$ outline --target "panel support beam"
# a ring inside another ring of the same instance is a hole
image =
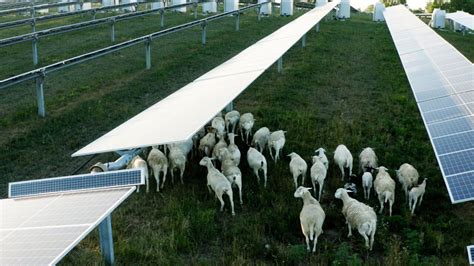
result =
[[[163,28],[164,28],[164,10],[162,9],[161,8],[159,12],[160,14],[160,27]]]
[[[231,102],[225,107],[225,111],[228,112],[232,111],[233,109],[234,111],[234,106],[233,101]]]
[[[202,31],[201,42],[204,47],[206,44],[206,33],[207,23],[206,21],[202,23],[201,28],[202,26]]]
[[[320,31],[320,26],[318,22],[315,27],[315,31],[318,32]]]
[[[145,41],[145,51],[146,65],[146,69],[150,69],[151,67],[151,37],[147,37],[149,38]]]
[[[32,40],[32,52],[33,60],[33,64],[36,65],[38,64],[38,47],[37,49],[38,38],[36,35]]]
[[[115,42],[115,18],[112,18],[111,21],[111,41],[114,42]]]
[[[236,16],[236,23],[235,27],[236,31],[239,31],[240,29],[240,13],[237,13]]]
[[[277,61],[277,69],[278,73],[282,73],[283,67],[283,57],[281,56]]]
[[[100,242],[101,252],[105,262],[108,265],[114,265],[115,263],[114,252],[113,241],[112,232],[112,228],[111,215],[109,214],[99,225],[99,232]]]
[[[306,45],[306,35],[305,33],[302,37],[301,42],[302,40],[302,47],[305,47]]]
[[[45,117],[46,113],[45,112],[44,90],[44,87],[43,89],[45,75],[42,71],[36,79],[36,87],[37,99],[38,111],[38,115],[41,117]]]

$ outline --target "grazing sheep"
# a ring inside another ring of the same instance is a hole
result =
[[[216,138],[215,133],[211,132],[209,132],[200,140],[199,149],[205,156],[212,156],[212,152],[214,147],[216,144]]]
[[[142,159],[139,155],[138,155],[134,157],[127,166],[127,169],[135,169],[142,168],[144,172],[145,179],[146,185],[146,191],[148,194],[149,190],[149,176],[148,167],[146,161]],[[137,187],[137,192],[139,192],[139,190],[140,186]]]
[[[225,114],[225,124],[227,133],[235,133],[235,130],[240,118],[240,114],[238,111],[234,110]],[[230,125],[232,128],[232,130],[230,132],[229,127]]]
[[[371,172],[365,172],[362,177],[362,184],[364,192],[364,198],[367,200],[369,200],[370,196],[370,192],[373,185],[373,176]]]
[[[402,187],[405,193],[407,202],[409,199],[409,193],[408,193],[410,188],[417,185],[418,184],[419,174],[417,170],[411,165],[407,163],[403,163],[400,167],[396,172],[398,181],[402,184]]]
[[[161,189],[163,189],[166,180],[166,176],[168,167],[168,160],[164,153],[160,151],[160,150],[156,148],[152,148],[147,158],[148,164],[151,169],[152,169],[157,185],[157,187],[156,191],[159,192],[160,186],[160,172],[164,173],[163,174],[163,181],[161,185]]]
[[[174,184],[174,170],[178,168],[180,172],[180,176],[181,184],[184,184],[183,180],[183,176],[185,168],[186,162],[186,157],[183,152],[179,147],[175,146],[172,146],[168,156],[169,161],[170,171],[172,179],[172,183]]]
[[[409,208],[411,211],[411,213],[413,216],[417,203],[419,197],[420,199],[418,206],[420,207],[422,202],[423,196],[425,192],[426,188],[426,182],[427,178],[424,178],[423,182],[419,185],[412,188],[411,189],[409,192]]]
[[[252,129],[254,125],[255,121],[253,114],[249,113],[245,113],[240,117],[239,124],[240,134],[242,138],[242,141],[244,141],[244,130],[245,132],[245,143],[249,144],[249,137],[251,133],[252,135]]]
[[[270,135],[270,131],[267,127],[263,127],[258,130],[255,133],[253,137],[252,144],[254,146],[262,153],[263,153],[268,142],[268,139]]]
[[[373,149],[369,147],[363,149],[359,156],[359,162],[360,168],[363,173],[366,172],[370,171],[373,169],[377,168],[377,157]]]
[[[185,156],[187,157],[188,155],[191,151],[193,147],[193,141],[191,137],[190,139],[183,141],[172,143],[171,143],[167,145],[169,150],[173,149],[172,148],[172,147],[176,147],[180,149]]]
[[[268,146],[270,153],[271,158],[274,159],[275,163],[276,163],[279,157],[280,151],[282,151],[286,141],[285,136],[286,131],[281,130],[277,130],[279,131],[272,132],[269,137],[268,140]],[[276,150],[275,151],[275,157],[273,156],[272,149]]]
[[[365,240],[365,246],[371,250],[372,250],[376,229],[377,217],[372,207],[364,204],[352,198],[350,198],[346,190],[342,188],[336,189],[335,198],[343,200],[343,205],[342,212],[345,217],[349,232],[348,237],[352,236],[352,228],[357,228],[359,233]],[[370,245],[369,242],[369,236],[370,238]]]
[[[228,135],[229,141],[230,142],[227,148],[228,148],[229,151],[231,155],[232,160],[235,164],[237,167],[240,163],[241,155],[241,153],[238,147],[235,143],[235,136],[237,136],[233,133],[229,133]]]
[[[395,200],[395,182],[390,176],[388,172],[386,172],[388,169],[382,166],[377,168],[379,171],[375,178],[374,185],[375,190],[378,196],[379,202],[381,206],[379,213],[382,213],[384,208],[384,203],[389,202],[389,214],[391,217],[392,211],[392,206]]]
[[[223,195],[226,194],[228,195],[231,205],[232,215],[235,215],[233,198],[233,194],[231,184],[225,176],[214,167],[210,158],[209,157],[205,157],[198,163],[202,166],[206,166],[208,171],[207,178],[207,185],[210,192],[212,189],[219,200],[221,204],[220,212],[224,210],[224,204]]]
[[[241,205],[243,204],[242,197],[242,174],[240,170],[237,165],[236,165],[228,148],[224,148],[220,150],[220,155],[223,159],[223,160],[221,168],[223,175],[228,179],[232,186],[236,186],[239,190],[240,203]],[[234,133],[229,133],[232,134]]]
[[[194,152],[195,154],[197,150],[198,152],[199,147],[199,143],[201,138],[203,138],[206,134],[205,128],[204,127],[200,129],[195,133],[192,138],[193,144]]]
[[[304,204],[302,209],[300,213],[300,223],[302,232],[305,237],[308,253],[310,250],[310,240],[313,241],[313,247],[312,252],[314,253],[316,250],[317,240],[320,234],[323,233],[322,227],[325,219],[325,213],[318,201],[312,197],[309,191],[312,188],[308,188],[300,186],[295,192],[294,195],[295,198],[302,198]]]
[[[265,157],[257,150],[251,147],[250,147],[247,153],[247,160],[249,165],[253,170],[257,178],[257,180],[260,184],[259,170],[262,169],[264,174],[264,186],[266,189],[267,181],[267,163]]]
[[[221,116],[218,116],[214,117],[211,123],[211,127],[215,129],[216,129],[217,134],[221,134],[224,135],[225,133],[225,120]]]
[[[304,183],[307,171],[308,166],[304,159],[301,158],[297,153],[293,152],[288,155],[291,159],[289,166],[294,180],[295,188],[299,187],[298,186],[298,178],[301,174],[302,178],[302,185],[304,185]]]
[[[316,150],[315,151],[316,155],[321,159],[327,171],[329,164],[327,157],[325,153],[326,151],[325,149],[321,147]],[[313,165],[315,163],[314,159],[313,161]]]
[[[227,148],[227,143],[226,143],[224,135],[220,133],[217,133],[218,139],[219,139],[218,143],[214,146],[212,153],[212,157],[215,158],[217,158],[221,163],[222,161],[222,159],[220,155],[220,150],[224,148]]]
[[[310,170],[311,181],[312,181],[314,192],[316,197],[316,182],[318,183],[319,187],[319,192],[318,201],[321,201],[321,197],[325,179],[327,174],[327,170],[324,164],[323,159],[318,156],[313,156],[313,164]]]
[[[353,158],[350,152],[346,146],[342,144],[340,144],[336,149],[334,153],[334,158],[335,162],[338,166],[341,172],[342,178],[342,180],[344,180],[345,174],[345,168],[349,168],[349,176],[352,175],[353,159]]]

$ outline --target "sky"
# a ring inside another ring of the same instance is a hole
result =
[[[350,0],[352,6],[356,7],[358,9],[365,10],[367,6],[375,3],[377,1],[373,0]],[[425,8],[428,1],[429,0],[407,0],[407,3],[410,9],[423,9]]]

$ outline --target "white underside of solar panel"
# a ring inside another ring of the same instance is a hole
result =
[[[266,37],[184,87],[129,120],[75,153],[71,156],[80,156],[171,143],[189,139],[201,128],[243,91],[305,34],[323,18],[338,4],[338,0],[316,8],[310,11]]]
[[[386,21],[407,76],[434,149],[453,204],[474,199],[474,67],[472,63],[450,44],[402,5],[387,8],[384,13]]]
[[[133,192],[135,187],[120,188],[87,192],[66,193],[39,197],[0,200],[0,265],[54,265],[62,258]]]
[[[446,18],[451,20],[464,26],[469,29],[474,30],[474,16],[468,13],[461,11],[456,11],[458,12],[450,13],[446,14]]]

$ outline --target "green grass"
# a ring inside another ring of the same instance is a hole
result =
[[[332,152],[339,143],[345,143],[355,156],[366,146],[374,147],[381,164],[393,170],[406,161],[416,166],[423,177],[429,178],[423,206],[414,217],[410,215],[401,190],[398,185],[393,216],[379,215],[373,252],[366,252],[362,238],[356,233],[348,240],[340,202],[333,197],[334,191],[342,185],[339,174],[331,161],[321,204],[327,214],[323,233],[319,240],[316,255],[306,254],[298,217],[302,203],[293,197],[294,187],[289,171],[287,158],[277,164],[269,162],[269,184],[266,190],[259,186],[242,158],[244,207],[236,206],[236,216],[232,217],[229,210],[219,214],[218,203],[205,187],[206,170],[193,159],[187,166],[184,185],[167,183],[164,191],[134,194],[113,213],[115,253],[118,264],[200,264],[291,264],[446,265],[466,265],[465,246],[474,242],[474,206],[472,202],[452,205],[408,83],[386,25],[371,22],[369,16],[362,14],[345,21],[327,21],[322,23],[320,33],[310,32],[305,49],[298,43],[284,57],[284,73],[278,74],[275,67],[268,70],[234,102],[240,112],[252,112],[257,118],[256,128],[266,126],[273,130],[283,129],[288,131],[284,155],[294,151],[309,161],[313,150],[321,146]],[[70,154],[177,89],[188,83],[291,20],[292,18],[268,17],[258,23],[254,15],[242,16],[241,31],[235,32],[232,18],[210,24],[206,48],[200,47],[200,31],[195,29],[169,36],[153,43],[152,70],[144,70],[144,47],[135,47],[49,76],[45,84],[48,116],[44,119],[37,119],[33,85],[23,85],[0,92],[0,179],[2,184],[12,181],[69,174],[87,158],[71,159]],[[93,232],[64,259],[65,264],[89,265],[101,263],[97,232]],[[443,36],[472,60],[472,37],[442,32]],[[14,74],[13,68],[27,68],[27,63],[15,57],[0,73]],[[124,29],[130,37],[147,26],[132,23]],[[61,39],[79,45],[84,33]],[[65,48],[59,42],[43,48],[55,52]],[[96,160],[109,161],[116,157],[112,154],[100,155]],[[186,15],[173,15],[176,23],[191,19]],[[65,50],[61,56],[71,56],[80,51]],[[377,209],[377,203],[373,194],[369,203]],[[247,148],[238,142],[244,155]],[[89,34],[102,34],[98,28]],[[0,192],[5,197],[5,184]],[[156,186],[152,179],[151,188]]]

